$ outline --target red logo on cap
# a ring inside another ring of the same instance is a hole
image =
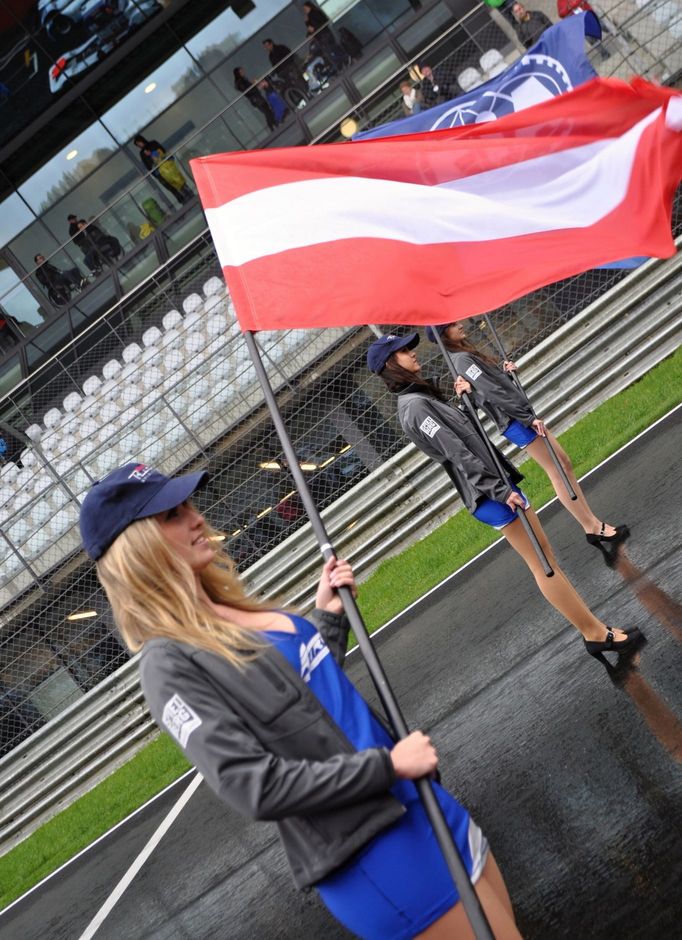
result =
[[[135,467],[133,471],[129,475],[129,479],[135,479],[141,482],[145,481],[147,476],[152,472],[153,468],[140,464]]]

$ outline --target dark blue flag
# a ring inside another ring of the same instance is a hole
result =
[[[582,13],[570,16],[547,29],[536,44],[529,49],[508,69],[462,96],[407,117],[358,133],[353,137],[356,141],[429,131],[494,120],[568,91],[597,75],[585,54],[585,36],[601,36],[601,28],[593,13]]]

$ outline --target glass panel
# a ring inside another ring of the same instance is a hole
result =
[[[123,293],[127,293],[143,280],[154,272],[160,263],[156,252],[154,243],[150,242],[144,249],[138,250],[133,257],[120,264],[118,268],[118,277]]]
[[[187,49],[201,64],[208,71],[217,64],[227,55],[242,44],[260,28],[270,21],[281,9],[288,5],[288,0],[260,0],[254,9],[242,18],[238,17],[233,10],[229,8],[217,17],[186,44]]]
[[[382,50],[365,63],[353,73],[352,80],[363,97],[368,95],[400,67],[400,61],[392,49],[389,47]]]
[[[206,229],[207,223],[201,207],[197,205],[177,222],[170,225],[164,230],[163,235],[166,241],[168,253],[172,255],[183,247],[199,234]]]
[[[229,152],[243,149],[237,138],[230,132],[223,119],[217,119],[211,123],[202,131],[176,152],[178,163],[186,170],[188,179],[193,182],[190,165],[190,160],[207,154]],[[232,108],[227,112],[226,117],[230,117]]]
[[[19,284],[2,298],[2,310],[12,318],[13,323],[24,335],[28,335],[38,326],[44,323],[47,317],[46,311],[29,291],[24,284]]]
[[[48,258],[59,248],[59,242],[41,222],[37,221],[22,232],[20,236],[10,243],[9,248],[17,259],[27,271],[33,271],[37,265],[35,259],[36,255],[42,255]],[[72,245],[69,252],[63,251],[49,261],[60,267],[77,267],[82,261],[82,254]],[[83,267],[83,273],[87,273],[87,268]]]
[[[141,170],[132,164],[127,154],[119,152],[102,167],[85,180],[70,193],[68,197],[43,215],[43,220],[59,241],[67,241],[70,233],[69,214],[75,214],[79,219],[91,220],[106,208],[138,178]],[[116,202],[97,224],[104,234],[115,238],[123,250],[129,250],[136,240],[140,225],[146,220],[141,204],[144,198],[158,196],[156,188],[148,184],[146,190],[139,186],[135,191],[135,198],[129,195]],[[79,239],[73,253],[87,256],[88,239]]]
[[[142,79],[136,87],[112,108],[103,115],[102,122],[120,143],[126,142],[139,129],[151,123],[156,117],[173,104],[185,90],[195,84],[201,76],[201,70],[185,49],[180,49],[160,67]]]
[[[67,343],[71,338],[70,324],[68,316],[65,312],[57,318],[28,343],[25,348],[28,364],[31,369],[35,367]]]
[[[413,55],[441,34],[446,27],[453,24],[453,13],[445,4],[441,3],[429,10],[428,16],[423,16],[397,37],[399,43],[408,55]],[[475,2],[469,2],[466,10],[462,10],[461,16],[474,6]]]
[[[14,357],[0,367],[0,397],[7,394],[22,380],[21,369],[18,357]],[[2,346],[2,335],[4,331],[0,330],[0,349]],[[3,417],[8,421],[8,416],[3,412]]]
[[[351,31],[363,46],[378,36],[382,30],[411,9],[409,0],[374,0],[370,2],[365,1],[356,4],[336,22],[337,32],[342,26]]]
[[[306,108],[302,115],[313,136],[320,134],[328,129],[339,120],[344,113],[351,108],[351,103],[342,87],[325,93],[322,101]]]
[[[17,193],[14,193],[0,204],[0,245],[4,246],[9,240],[33,221],[35,217],[33,213]]]
[[[141,132],[147,139],[158,141],[167,150],[173,150],[204,124],[211,122],[227,105],[227,100],[208,79],[198,84],[170,107],[152,123],[142,127]],[[186,176],[189,172],[188,167],[180,166]]]
[[[96,122],[49,160],[17,190],[36,213],[42,213],[51,206],[61,197],[72,190],[78,183],[106,160],[115,149],[116,145],[104,127]]]

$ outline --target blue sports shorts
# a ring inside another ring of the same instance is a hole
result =
[[[317,885],[320,896],[332,914],[350,931],[364,940],[407,940],[424,931],[457,903],[459,897],[421,803],[417,798],[408,802],[403,817],[378,835],[352,860]],[[479,879],[487,860],[488,844],[480,829],[454,797],[435,783],[434,788],[467,870],[474,883]]]
[[[505,438],[519,447],[522,448],[533,442],[539,436],[533,428],[526,427],[516,420],[512,420],[505,430],[502,433]]]
[[[476,519],[497,529],[501,529],[512,522],[517,518],[517,513],[510,508],[507,504],[493,500],[487,497],[483,497],[478,503],[476,509],[473,514]],[[525,508],[528,509],[530,505],[527,496],[514,486],[514,490],[522,495],[526,503]]]

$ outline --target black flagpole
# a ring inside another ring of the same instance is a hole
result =
[[[454,841],[429,779],[422,778],[414,781],[425,810],[477,940],[494,940],[494,936]],[[288,464],[325,561],[336,556],[320,515],[310,493],[263,364],[253,333],[246,330],[244,337]],[[409,734],[409,730],[371,640],[350,588],[341,586],[338,592],[369,672],[395,736],[400,740]]]
[[[468,394],[463,393],[461,397],[471,419],[486,445],[501,480],[506,484],[510,485],[506,473],[495,448],[490,441],[486,434],[476,410]],[[525,515],[525,510],[517,507],[516,512],[542,566],[546,577],[552,577],[554,572],[540,544],[534,531]],[[431,328],[440,350],[452,376],[455,382],[458,376],[451,358],[444,344],[437,327],[433,326]]]
[[[542,439],[559,474],[571,500],[577,500],[577,495],[557,455],[549,438],[545,435]],[[484,320],[490,332],[493,340],[498,350],[504,361],[508,360],[507,354],[500,338],[488,314],[484,314]],[[535,418],[537,419],[537,415],[528,397],[516,372],[512,371],[510,375],[519,391],[523,394],[531,409]]]

